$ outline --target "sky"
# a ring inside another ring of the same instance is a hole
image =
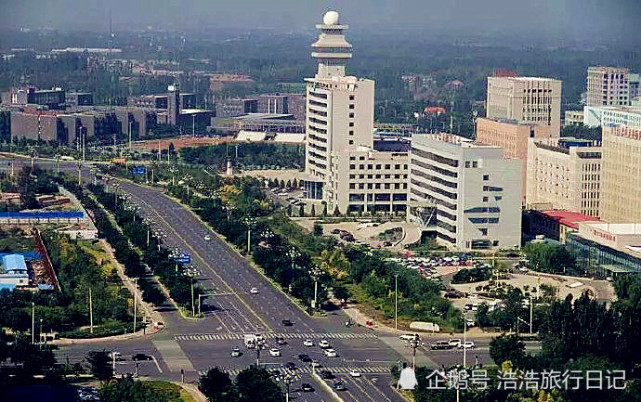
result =
[[[489,34],[556,35],[575,37],[609,35],[637,35],[641,12],[641,1],[635,0],[376,0],[108,0],[0,0],[0,27],[18,28],[23,27],[48,27],[61,29],[109,31],[109,14],[111,9],[114,30],[138,30],[149,26],[160,29],[181,30],[216,28],[234,28],[239,29],[268,28],[286,32],[300,32],[312,29],[326,10],[335,9],[341,14],[341,22],[358,31],[421,30],[443,34],[485,35]]]

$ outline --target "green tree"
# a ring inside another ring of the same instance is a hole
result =
[[[323,203],[323,207],[322,214],[323,217],[326,217],[328,213],[328,208],[326,203]]]
[[[207,397],[210,402],[224,402],[237,400],[238,396],[236,387],[231,380],[228,373],[217,367],[208,369],[205,374],[201,375],[198,386],[201,392]]]
[[[489,347],[490,355],[496,364],[500,366],[506,361],[510,361],[515,367],[522,367],[525,357],[525,344],[515,335],[507,335],[504,334],[491,340]]]
[[[329,250],[323,250],[319,256],[313,259],[315,262],[323,272],[327,273],[334,278],[338,280],[342,280],[348,276],[350,264],[349,262],[340,248],[336,248]]]
[[[240,397],[239,401],[244,402],[253,402],[257,401],[268,402],[283,402],[285,398],[279,386],[273,380],[269,372],[262,367],[250,366],[239,373],[236,379],[236,384]]]
[[[132,402],[169,402],[168,398],[160,392],[154,390],[144,383],[140,381],[134,381],[130,376],[104,385],[100,389],[100,394],[102,402],[119,402],[123,401]]]
[[[340,211],[338,207],[339,206],[335,206],[333,213],[334,218],[335,217],[339,217],[340,215]]]
[[[107,351],[103,350],[101,351],[89,351],[87,354],[86,359],[90,366],[91,372],[94,377],[101,381],[107,380],[111,378],[113,374],[112,363],[112,358],[111,360]]]
[[[301,204],[299,208],[299,215],[300,217],[304,217],[305,215],[304,205]]]
[[[310,210],[310,215],[311,217],[315,217],[316,216],[315,205],[316,204],[312,204],[311,211]]]
[[[313,234],[316,236],[322,236],[323,234],[323,227],[321,223],[317,222],[315,222],[313,228]]]

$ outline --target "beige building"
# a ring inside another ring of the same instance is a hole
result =
[[[585,145],[593,145],[588,141],[569,139],[557,139],[539,140],[531,139],[529,143],[529,147],[527,163],[527,176],[526,199],[528,208],[540,208],[566,210],[591,216],[596,218],[600,216],[600,207],[602,151],[600,147]]]
[[[604,126],[602,142],[603,154],[601,209],[601,218],[610,222],[632,223],[641,221],[641,129],[622,126]]]
[[[562,82],[556,79],[532,77],[488,77],[487,104],[487,118],[516,120],[521,123],[530,123],[540,125],[547,125],[551,127],[552,133],[560,133],[560,110]]]
[[[629,72],[627,68],[611,67],[588,67],[587,80],[587,91],[586,106],[626,106],[630,104]]]
[[[479,143],[495,145],[503,148],[505,158],[517,158],[523,163],[522,174],[522,195],[525,201],[526,194],[525,190],[527,183],[526,166],[528,151],[528,141],[532,138],[539,139],[558,138],[558,131],[554,132],[550,126],[527,123],[520,123],[516,121],[492,119],[486,118],[478,118],[476,121],[476,139]]]

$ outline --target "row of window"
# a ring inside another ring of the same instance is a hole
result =
[[[369,174],[367,175],[361,174],[357,176],[360,179],[366,179],[364,178],[371,179],[375,178],[378,179],[384,178],[387,179],[391,179],[391,175],[389,174],[384,175],[376,174],[378,175]],[[401,179],[401,176],[403,179],[407,179],[407,174],[395,174],[393,179]],[[350,180],[356,179],[357,175],[353,174],[349,175]]]
[[[447,187],[449,187],[455,189],[457,188],[457,182],[452,182],[442,179],[439,177],[427,174],[415,169],[412,169],[410,174],[420,177],[424,178],[429,181],[435,182]]]
[[[372,201],[377,202],[388,202],[391,200],[394,202],[402,202],[407,201],[407,193],[394,194],[390,195],[389,193],[382,193],[380,194],[367,194],[367,201],[370,202]],[[365,194],[361,193],[349,193],[349,202],[365,202]]]
[[[458,167],[458,160],[453,159],[449,158],[430,152],[421,150],[416,148],[411,149],[412,154],[443,164],[454,167]]]
[[[381,189],[381,184],[383,184],[383,188],[386,189],[391,189],[391,187],[392,183],[367,183],[367,189]],[[350,189],[356,189],[357,186],[359,190],[365,188],[365,183],[350,183],[349,186]],[[407,183],[393,183],[394,187],[394,189],[407,189]]]
[[[439,194],[452,200],[456,200],[457,198],[457,194],[455,193],[449,192],[439,188],[421,182],[413,179],[412,178],[411,183],[414,185],[430,191],[434,193]]]
[[[422,167],[426,169],[431,170],[442,175],[456,178],[459,174],[455,171],[452,171],[440,168],[436,166],[426,163],[423,162],[416,159],[411,159],[412,164]]]

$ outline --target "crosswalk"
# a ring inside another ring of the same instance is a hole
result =
[[[367,366],[363,367],[345,366],[337,366],[335,367],[324,367],[316,369],[317,373],[323,370],[329,370],[335,375],[348,375],[353,369],[363,374],[390,374],[390,366]],[[293,370],[284,368],[272,369],[269,371],[277,371],[283,374],[289,374],[293,376],[299,376],[302,374],[312,374],[312,367],[301,367]],[[220,367],[231,376],[236,376],[244,369],[228,369]],[[204,375],[207,371],[200,371],[199,374]]]
[[[372,339],[377,338],[377,335],[372,333],[280,333],[269,332],[261,334],[266,338],[301,339]],[[240,340],[244,338],[245,333],[205,333],[201,334],[185,334],[173,336],[175,341],[206,341],[229,340]]]

